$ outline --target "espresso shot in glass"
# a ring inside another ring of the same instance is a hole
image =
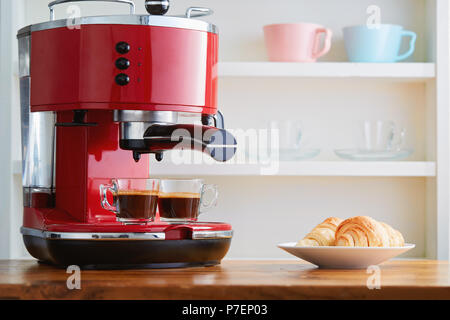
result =
[[[213,207],[217,204],[218,194],[218,190],[216,185],[204,184],[202,180],[198,179],[184,180],[171,180],[161,180],[158,202],[158,208],[161,221],[172,222],[194,222],[198,220],[199,214],[205,212]]]
[[[154,220],[156,213],[160,183],[159,179],[113,179],[109,185],[100,185],[100,190],[101,206],[105,209],[115,213],[118,221],[128,224],[144,224]],[[113,199],[112,204],[109,203],[108,198],[108,192],[111,193]]]

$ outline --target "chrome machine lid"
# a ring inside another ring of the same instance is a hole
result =
[[[213,24],[201,20],[191,19],[197,17],[210,15],[214,12],[209,8],[192,7],[188,8],[184,16],[143,15],[134,15],[134,5],[133,1],[121,0],[60,0],[49,3],[50,13],[50,21],[42,23],[27,26],[19,30],[17,36],[19,38],[29,36],[32,32],[60,28],[74,24],[72,19],[67,19],[53,20],[54,16],[53,5],[71,2],[90,1],[102,1],[126,3],[131,5],[130,15],[91,16],[77,18],[77,25],[103,25],[107,24],[116,25],[134,25],[153,26],[168,27],[201,31],[214,33],[218,34],[218,28]],[[146,1],[146,6],[149,3],[168,2],[169,1]]]

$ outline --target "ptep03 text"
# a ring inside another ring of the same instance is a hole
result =
[[[218,315],[268,315],[268,309],[267,305],[249,304],[226,304],[223,308],[215,306],[197,306],[190,304],[182,308],[182,315],[204,315],[208,316],[212,318]]]

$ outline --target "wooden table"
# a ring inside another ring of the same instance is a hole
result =
[[[367,285],[368,277],[373,276],[364,270],[321,270],[309,264],[294,261],[224,261],[221,266],[202,268],[145,270],[117,270],[111,271],[97,270],[81,271],[81,290],[68,290],[66,282],[69,276],[65,269],[60,269],[28,260],[2,260],[0,264],[0,299],[450,299],[450,264],[446,261],[393,261],[380,265],[381,289],[368,289]]]

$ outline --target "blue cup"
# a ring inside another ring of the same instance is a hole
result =
[[[396,62],[407,58],[412,55],[415,49],[415,44],[417,36],[415,32],[403,30],[403,27],[398,25],[381,24],[379,25],[372,25],[371,28],[365,25],[346,27],[343,30],[345,45],[349,61],[354,62],[370,62],[387,63]],[[410,37],[409,50],[403,54],[399,54],[400,48],[402,43],[403,37]]]

